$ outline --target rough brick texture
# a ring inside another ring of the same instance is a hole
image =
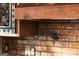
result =
[[[79,33],[77,29],[77,31],[75,30],[63,30],[62,33],[64,35],[60,35],[60,39],[59,37],[58,41],[56,41],[52,38],[50,37],[52,36],[47,36],[47,40],[45,36],[38,36],[38,38],[36,39],[26,39],[25,37],[20,39],[21,38],[17,38],[18,40],[17,39],[17,44],[18,48],[17,46],[17,54],[20,55],[25,55],[25,51],[28,52],[27,48],[28,50],[28,45],[30,47],[35,46],[36,50],[36,54],[34,55],[39,56],[66,56],[64,55],[68,56],[72,56],[79,55],[79,34],[78,36]],[[50,26],[49,24],[49,28],[52,28],[49,30],[54,30],[52,29],[56,27],[55,26],[55,23],[53,27],[52,25]],[[39,31],[41,30],[45,30],[43,28],[45,27],[41,28],[42,25],[41,24]],[[11,54],[15,54],[16,53],[16,51],[11,50],[14,52],[15,52],[15,53],[11,53]],[[56,26],[57,27],[61,26],[60,27],[62,30],[61,25],[58,25],[59,26]],[[13,41],[11,41],[10,44],[13,44],[11,42]],[[75,35],[72,35],[74,34],[75,32]],[[71,34],[72,32],[73,34]],[[27,53],[26,55],[28,55]]]

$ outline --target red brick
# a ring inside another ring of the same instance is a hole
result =
[[[70,30],[71,35],[78,35],[79,34],[79,30]]]
[[[41,51],[47,51],[47,46],[41,46]]]
[[[67,42],[61,42],[61,47],[69,47],[69,43]]]
[[[41,45],[40,40],[35,40],[35,45]]]
[[[46,52],[41,52],[41,56],[48,56],[48,53]]]
[[[22,40],[18,40],[18,44],[23,44]]]
[[[74,48],[79,48],[79,42],[69,42],[69,47]]]
[[[43,51],[47,51],[47,47],[45,46],[35,46],[37,52],[38,51],[43,52]]]
[[[40,52],[36,52],[36,56],[40,56],[42,54]]]
[[[61,24],[48,24],[49,31],[51,29],[61,29]]]
[[[77,53],[79,56],[79,49],[78,47]]]
[[[70,41],[76,41],[76,37],[77,36],[74,35],[70,36]]]
[[[41,46],[35,46],[36,50],[37,51],[41,51]]]
[[[54,39],[49,36],[47,36],[48,41],[49,40],[53,40]]]
[[[62,42],[56,41],[55,43],[54,41],[54,46],[62,46]]]
[[[18,50],[17,53],[19,55],[25,55],[25,50]]]
[[[68,42],[64,42],[56,41],[54,44],[54,46],[59,47],[68,47]]]
[[[70,55],[77,54],[77,49],[75,48],[63,48],[62,53],[63,51],[63,54],[67,53],[65,54],[72,54]]]
[[[0,54],[2,54],[2,48],[0,48]]]
[[[48,47],[48,52],[53,52],[62,53],[62,48],[60,47],[61,48],[57,47]]]
[[[72,35],[73,36],[68,35],[67,36],[63,36],[62,39],[62,41],[76,41],[76,36]]]
[[[62,36],[62,41],[70,41],[69,35],[65,36]]]
[[[53,46],[54,44],[54,42],[52,41],[47,41],[47,46]]]
[[[16,51],[12,50],[7,53],[11,56],[16,56]],[[22,54],[21,53],[21,55],[22,55]],[[23,55],[24,55],[24,54],[23,53]]]
[[[69,35],[70,34],[69,30],[63,30],[64,31],[60,30],[62,31],[61,34],[63,36]],[[65,26],[63,24],[62,27],[64,29]]]
[[[45,41],[41,41],[41,45],[47,46],[47,43],[49,42]]]
[[[36,43],[36,41],[34,40],[26,40],[28,41],[25,43],[30,44],[32,45]]]
[[[77,40],[78,42],[79,40],[79,35],[76,36]]]
[[[54,56],[54,53],[47,53],[49,57],[50,56]]]
[[[38,40],[46,40],[46,36],[40,36],[39,35]]]

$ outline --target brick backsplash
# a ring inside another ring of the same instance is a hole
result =
[[[43,36],[39,36],[39,39],[40,41],[39,42],[40,42],[40,45],[39,46],[36,46],[36,50],[40,53],[41,53],[40,55],[42,56],[76,56],[79,55],[79,42],[78,42],[79,41],[79,35],[78,34],[79,33],[78,30],[76,31],[76,30],[60,30],[62,32],[61,35],[59,37],[58,41],[56,41],[53,38],[51,38],[51,36],[47,36],[47,41],[45,36],[43,37]],[[56,25],[56,27],[55,27],[55,25],[49,25],[49,29],[54,29],[55,28],[58,27],[58,29],[64,28],[64,26],[66,27],[65,25],[62,25],[63,27],[61,27],[61,25]],[[40,30],[43,30],[43,28],[42,29],[40,28]],[[68,26],[69,26],[69,25]],[[72,25],[73,26],[73,25]],[[41,26],[40,26],[41,27]]]
[[[17,55],[25,55],[25,51],[28,47],[29,46],[30,47],[35,46],[36,50],[36,56],[75,56],[79,55],[79,40],[78,42],[79,38],[78,40],[78,35],[74,35],[70,36],[71,35],[67,36],[69,35],[65,36],[67,35],[63,36],[62,37],[62,38],[57,41],[55,41],[51,38],[50,37],[50,36],[47,37],[49,37],[47,40],[46,41],[44,37],[44,40],[40,39],[42,40],[38,39],[28,40],[24,40],[20,39],[22,40],[17,40],[18,43],[16,44],[20,45],[17,47],[19,47],[17,51],[17,53]],[[13,55],[16,54],[15,51],[16,53],[16,51],[10,50],[14,52],[12,53],[12,52],[8,54],[13,54]],[[40,38],[40,37],[39,36],[39,38]]]
[[[72,30],[62,30],[64,31],[60,30],[61,32],[62,32],[61,35],[60,35],[58,40],[56,42],[49,34],[46,39],[46,36],[42,36],[38,35],[40,36],[35,36],[35,38],[33,39],[18,39],[17,41],[18,43],[16,44],[21,45],[21,48],[17,50],[17,54],[25,55],[25,51],[28,47],[26,46],[32,47],[30,46],[34,46],[36,49],[35,53],[36,51],[36,56],[76,56],[74,55],[78,56],[79,54],[79,37],[78,33],[79,33],[77,29],[77,31],[75,30],[76,31]],[[59,25],[58,28],[60,29],[61,27],[61,25]],[[51,30],[52,26],[52,24],[50,28]],[[40,28],[39,32],[41,30]],[[26,47],[23,47],[24,46]]]
[[[44,39],[42,39],[43,35],[40,39],[40,36],[38,40],[34,39],[36,40],[28,40],[22,41],[25,43],[23,43],[19,41],[19,44],[25,44],[25,46],[33,46],[31,45],[35,46],[36,50],[36,56],[75,56],[79,55],[79,42],[78,35],[70,35],[72,36],[69,35],[65,36],[67,35],[63,35],[62,38],[57,41],[53,41],[52,37],[51,39],[49,35],[46,41],[45,36]],[[23,51],[22,50],[20,54],[21,54],[25,55],[23,53],[25,52]],[[17,52],[19,53],[19,51]],[[33,42],[33,43],[32,44],[32,42]]]

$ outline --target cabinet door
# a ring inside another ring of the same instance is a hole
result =
[[[15,33],[15,4],[13,3],[0,3],[0,34],[6,33],[10,34],[8,33]],[[6,36],[7,36],[7,35],[6,34]]]

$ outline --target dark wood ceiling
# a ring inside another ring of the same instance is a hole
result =
[[[50,4],[44,3],[19,3],[21,4],[16,4],[16,7],[26,7],[37,6],[45,6]]]
[[[28,7],[39,6],[43,6],[56,5],[66,5],[77,4],[75,3],[21,3],[17,4],[16,2],[16,7]]]

